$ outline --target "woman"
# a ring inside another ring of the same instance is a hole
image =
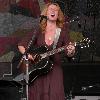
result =
[[[66,48],[66,53],[69,57],[73,56],[75,52],[75,48],[70,42],[70,37],[68,35],[68,28],[65,24],[64,26],[64,16],[58,4],[56,3],[50,3],[46,5],[42,13],[40,14],[43,16],[47,16],[41,20],[40,25],[40,29],[39,27],[38,31],[27,34],[30,36],[26,36],[26,38],[22,40],[22,42],[18,44],[19,51],[23,54],[24,54],[28,44],[28,42],[31,38],[33,33],[34,34],[35,32],[35,38],[33,43],[31,44],[34,45],[36,47],[38,47],[42,45],[46,45],[49,49],[50,50],[54,49],[53,48],[54,43],[55,35],[58,29],[61,30],[59,38],[57,43],[56,48],[62,47],[62,46],[67,44],[68,46]],[[56,53],[51,57],[53,62],[53,69],[45,75],[39,77],[33,82],[29,88],[29,100],[64,100],[64,95],[63,78],[63,74],[62,70],[61,63],[60,53]],[[35,56],[34,59],[31,54],[28,54],[28,59],[30,60],[34,60]]]

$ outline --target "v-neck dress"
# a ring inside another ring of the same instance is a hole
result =
[[[29,85],[29,100],[64,100],[64,93],[63,78],[63,72],[61,64],[61,60],[60,53],[56,53],[58,54],[54,54],[53,57],[53,69],[45,75],[41,76],[38,77],[31,85],[30,87]],[[57,48],[58,48],[69,43],[70,39],[70,38],[68,34],[68,29],[69,28],[65,27],[61,29],[61,31],[58,41],[56,49]],[[45,43],[45,35],[41,33],[41,30],[38,30],[38,32],[36,32],[34,41],[32,45],[35,45],[33,46],[38,47],[42,45],[46,45],[49,49],[50,50],[52,50],[53,46],[53,44],[49,46]],[[28,35],[24,38],[23,39],[18,45],[22,45],[26,47],[27,47],[27,45],[29,41],[34,33],[35,32],[30,32],[32,33],[28,33]]]

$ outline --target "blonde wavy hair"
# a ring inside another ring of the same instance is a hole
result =
[[[50,3],[46,4],[41,14],[42,15],[47,16],[47,11],[49,6],[52,5],[52,4],[57,6],[59,10],[58,9],[58,13],[57,26],[60,28],[62,28],[64,23],[65,17],[64,19],[64,15],[60,7],[57,3]],[[42,30],[42,33],[44,33],[46,28],[47,22],[46,24],[47,21],[48,20],[44,19],[40,22],[40,26]]]

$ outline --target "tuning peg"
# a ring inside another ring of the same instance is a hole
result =
[[[85,47],[80,47],[83,48]]]
[[[89,43],[88,46],[89,48]]]

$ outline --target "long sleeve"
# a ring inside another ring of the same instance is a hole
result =
[[[62,41],[62,45],[66,45],[70,43],[68,42],[72,42],[72,41],[69,34],[69,25],[67,24],[65,24],[62,30],[63,40]]]
[[[68,24],[64,26],[63,33],[63,43],[62,41],[63,44],[61,45],[66,45],[65,54],[68,58],[72,58],[74,56],[72,55],[68,55],[67,46],[67,44],[68,46],[71,41],[73,44],[73,40],[72,42],[70,35],[69,34],[69,25]]]

